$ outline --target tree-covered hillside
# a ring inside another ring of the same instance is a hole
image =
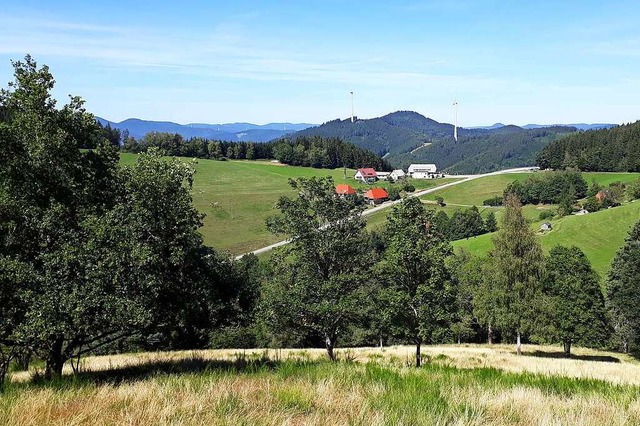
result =
[[[303,130],[294,135],[331,137],[345,140],[382,156],[394,166],[406,168],[411,163],[423,162],[436,163],[441,170],[460,173],[473,173],[491,171],[506,167],[525,166],[534,164],[536,153],[550,142],[562,135],[576,131],[576,128],[558,126],[534,129],[524,129],[513,125],[490,129],[472,129],[458,128],[458,141],[453,138],[454,129],[451,124],[441,123],[410,111],[399,111],[382,117],[365,120],[357,120],[353,123],[349,120],[333,120],[320,126]]]
[[[636,172],[640,171],[640,121],[609,129],[581,132],[558,140],[545,147],[537,156],[537,164],[542,168],[560,169],[570,167],[585,171],[617,171]]]

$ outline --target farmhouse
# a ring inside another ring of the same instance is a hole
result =
[[[407,177],[406,176],[405,172],[401,169],[396,169],[391,172],[390,177],[395,181],[396,181],[405,177]]]
[[[385,180],[389,177],[391,173],[389,172],[382,172],[378,171],[376,172],[378,180]]]
[[[408,169],[408,175],[415,179],[419,179],[436,178],[437,168],[435,164],[411,164]]]
[[[381,188],[374,188],[367,191],[364,195],[364,199],[370,204],[379,204],[387,200],[389,196],[385,190]]]
[[[370,182],[372,182],[378,179],[378,177],[376,171],[372,168],[360,168],[362,169],[358,169],[354,177],[355,179],[365,183]]]
[[[349,195],[355,195],[356,193],[355,189],[350,186],[351,185],[345,184],[338,184],[335,190],[336,194],[344,196]]]

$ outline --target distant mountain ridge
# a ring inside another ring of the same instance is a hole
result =
[[[570,124],[528,124],[520,127],[524,129],[530,129],[552,127],[574,127],[580,130],[596,130],[606,128],[610,128],[618,126],[617,124],[607,123],[594,123],[590,124],[584,123],[572,123]],[[480,126],[466,127],[472,129],[485,129],[489,130],[501,128],[507,125],[500,123],[496,123],[490,126]]]
[[[270,123],[263,125],[248,123],[235,123],[217,124],[195,123],[184,125],[167,121],[155,121],[132,118],[119,122],[113,122],[100,117],[95,118],[104,126],[108,125],[121,131],[128,130],[130,136],[140,139],[150,132],[157,132],[178,133],[186,139],[197,137],[218,140],[264,142],[278,138],[290,133],[305,129],[316,125],[307,123]]]
[[[370,119],[357,119],[352,123],[350,119],[342,120],[338,119],[327,122],[319,126],[306,129],[287,136],[293,138],[300,136],[311,137],[315,136],[340,138],[362,148],[370,150],[384,158],[393,166],[406,168],[410,163],[436,163],[441,170],[454,173],[473,173],[493,171],[502,168],[534,165],[536,153],[552,141],[564,135],[578,131],[576,127],[556,126],[528,129],[512,125],[503,125],[497,124],[488,128],[458,128],[458,141],[454,140],[454,128],[452,124],[438,122],[413,111],[398,111],[384,116]]]

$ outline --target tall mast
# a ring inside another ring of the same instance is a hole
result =
[[[351,102],[351,121],[353,124],[354,120],[354,101],[353,96],[354,98],[354,92],[352,91],[350,92]]]
[[[457,127],[458,113],[457,115],[458,102],[456,101],[455,100],[453,104],[454,108],[454,139],[457,143],[458,138],[457,135]]]

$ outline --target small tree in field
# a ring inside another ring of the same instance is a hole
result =
[[[291,238],[291,243],[283,247],[272,257],[271,266],[275,272],[263,290],[263,317],[273,330],[323,338],[329,359],[336,360],[334,350],[341,332],[350,323],[358,320],[362,311],[365,290],[369,279],[368,272],[372,263],[368,239],[364,231],[365,222],[361,216],[362,208],[356,206],[351,199],[335,196],[335,187],[331,178],[299,179],[289,183],[299,194],[294,200],[283,196],[276,205],[282,214],[268,220],[268,228],[276,234],[287,235]]]
[[[492,310],[495,317],[497,327],[505,333],[512,333],[516,335],[517,353],[521,355],[521,335],[532,328],[536,298],[539,294],[539,287],[543,257],[541,247],[533,231],[529,227],[522,213],[521,205],[517,197],[512,194],[508,194],[504,202],[505,208],[502,216],[500,229],[493,238],[494,248],[490,253],[491,274],[488,278],[487,292],[492,299],[496,309]]]
[[[456,304],[455,295],[451,287],[451,277],[444,260],[452,253],[450,245],[444,241],[440,233],[433,228],[434,212],[426,210],[418,198],[409,198],[394,207],[387,219],[387,229],[389,244],[385,254],[384,275],[386,286],[394,296],[390,298],[395,309],[395,326],[398,333],[411,339],[416,346],[415,365],[421,367],[421,345],[425,342],[431,342],[439,329],[448,327]]]

